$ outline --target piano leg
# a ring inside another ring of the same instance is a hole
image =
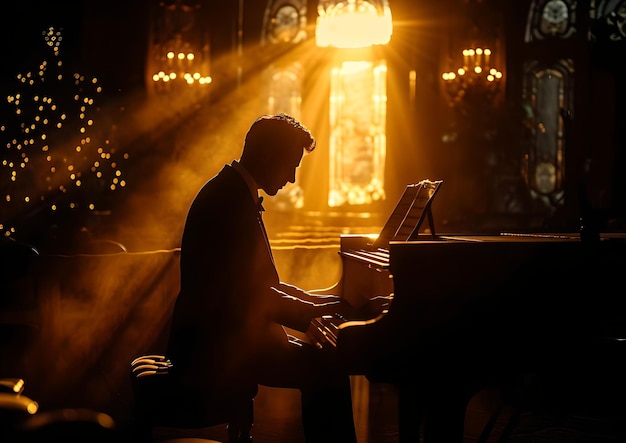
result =
[[[469,400],[463,387],[453,382],[444,384],[436,383],[427,383],[421,384],[403,383],[398,386],[398,406],[399,414],[398,421],[399,443],[416,443],[420,441],[420,429],[423,436],[423,443],[463,443],[464,437],[464,424],[466,408]]]
[[[424,417],[423,403],[420,398],[418,393],[411,390],[404,386],[398,386],[398,423],[399,443],[416,443],[420,441],[421,429]]]

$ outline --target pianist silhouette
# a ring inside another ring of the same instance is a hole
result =
[[[301,393],[302,420],[306,442],[356,442],[352,411],[349,377],[333,355],[287,333],[283,325],[304,332],[313,318],[333,313],[349,316],[355,313],[348,303],[334,295],[315,295],[280,281],[262,220],[259,189],[272,197],[288,182],[293,183],[303,155],[314,150],[316,141],[308,129],[288,114],[262,115],[253,122],[247,133],[240,159],[226,165],[199,190],[189,210],[182,237],[180,262],[181,284],[174,310],[167,351],[182,387],[208,396],[250,389],[254,394],[258,385],[299,389]]]

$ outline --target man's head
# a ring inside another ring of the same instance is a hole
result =
[[[240,162],[254,177],[259,187],[269,195],[275,195],[286,183],[295,181],[295,172],[305,152],[310,152],[315,149],[316,141],[308,129],[300,122],[292,116],[285,114],[278,114],[274,115],[264,115],[254,121],[247,133]]]

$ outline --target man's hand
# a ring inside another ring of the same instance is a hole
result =
[[[353,310],[354,311],[348,315],[350,320],[364,320],[373,318],[387,311],[389,308],[393,299],[393,294],[389,295],[381,295],[370,298],[369,301],[362,306]]]

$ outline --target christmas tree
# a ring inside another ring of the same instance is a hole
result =
[[[62,30],[51,27],[42,33],[45,46],[42,50],[48,54],[33,70],[15,75],[15,91],[7,94],[0,105],[0,141],[0,230],[5,237],[32,243],[51,236],[67,238],[83,227],[86,219],[110,209],[114,200],[126,185],[121,163],[128,161],[128,154],[118,152],[113,135],[116,126],[96,103],[103,90],[96,77],[90,78],[69,69],[63,62],[61,49],[63,38]]]

